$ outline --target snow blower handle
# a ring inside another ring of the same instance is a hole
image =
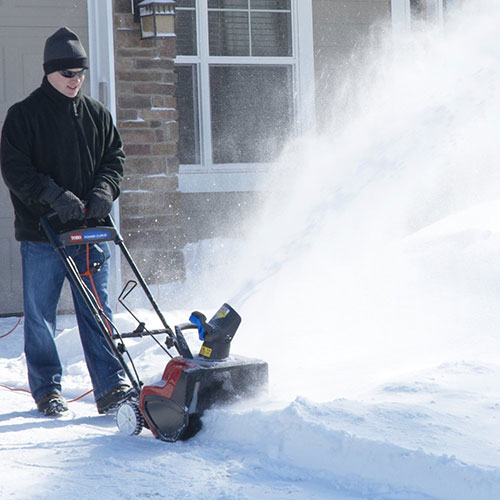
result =
[[[206,360],[215,361],[219,361],[225,359],[229,356],[231,342],[241,322],[241,318],[237,312],[225,302],[208,322],[206,316],[201,313],[196,311],[191,314],[190,321],[194,327],[198,327],[199,337],[203,342],[199,355]]]
[[[212,331],[212,326],[207,323],[207,319],[205,315],[198,311],[191,312],[191,315],[189,321],[195,325],[198,329],[199,336],[199,340],[204,340],[206,334],[210,334]]]

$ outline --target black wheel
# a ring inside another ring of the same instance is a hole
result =
[[[128,435],[138,435],[142,430],[145,424],[143,415],[142,414],[137,403],[129,401],[119,406],[116,416],[117,425],[120,431],[121,432]]]
[[[202,427],[201,414],[190,414],[189,417],[189,422],[180,439],[184,441],[190,439],[200,431]]]

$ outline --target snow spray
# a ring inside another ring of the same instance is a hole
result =
[[[500,357],[498,299],[500,288],[500,204],[500,152],[498,135],[500,130],[500,10],[498,2],[471,0],[442,26],[420,27],[405,35],[394,35],[389,28],[386,41],[358,78],[360,92],[352,92],[348,112],[336,113],[336,95],[332,95],[331,126],[324,132],[291,142],[268,181],[276,186],[256,220],[241,255],[232,257],[233,267],[224,269],[235,286],[231,303],[244,318],[232,350],[268,360],[270,368],[271,390],[280,397],[303,396],[318,400],[357,395],[386,378],[407,371],[463,357]]]

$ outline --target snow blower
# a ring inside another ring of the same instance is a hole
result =
[[[201,418],[205,410],[215,405],[219,405],[255,395],[266,387],[268,379],[268,367],[265,361],[230,355],[230,344],[241,322],[239,314],[228,304],[223,304],[209,321],[204,314],[197,311],[192,313],[188,322],[178,325],[171,329],[128,250],[111,216],[98,220],[91,219],[77,225],[73,223],[61,224],[55,212],[42,216],[41,223],[49,241],[60,256],[66,268],[70,280],[74,283],[131,383],[131,388],[124,402],[117,407],[116,419],[119,430],[129,435],[138,435],[144,427],[148,427],[156,438],[171,442],[188,439],[196,434],[202,427]],[[112,242],[118,246],[136,279],[127,281],[118,298],[119,303],[129,312],[137,323],[137,328],[131,332],[121,333],[105,314],[96,298],[84,281],[74,261],[67,251],[67,246],[76,245],[96,244],[103,242]],[[123,339],[150,336],[171,359],[166,366],[160,380],[149,385],[143,385]],[[125,300],[138,283],[141,287],[162,325],[162,329],[148,329],[127,305]],[[193,356],[182,331],[196,328],[202,344],[199,354]],[[160,335],[166,335],[163,343],[156,339]],[[173,349],[178,353],[175,357],[169,351]]]

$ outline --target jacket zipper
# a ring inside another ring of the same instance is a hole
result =
[[[76,103],[74,100],[72,102],[74,114],[75,117],[78,117],[78,113]]]

